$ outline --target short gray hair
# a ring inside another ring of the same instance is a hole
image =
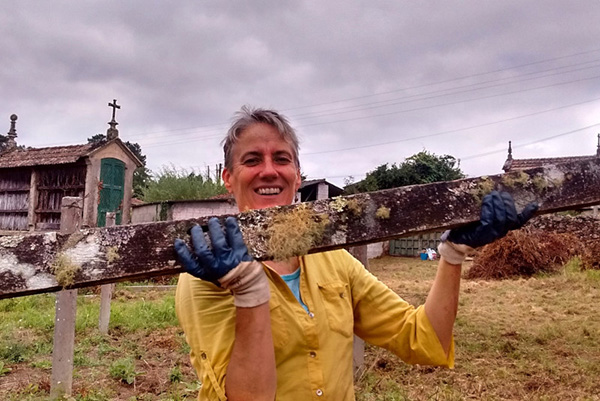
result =
[[[273,110],[258,108],[254,108],[245,104],[234,116],[232,124],[228,131],[226,136],[222,142],[224,153],[225,167],[231,171],[233,167],[232,153],[234,145],[238,142],[241,133],[252,125],[258,123],[265,123],[274,127],[281,135],[283,140],[287,142],[292,147],[294,162],[298,168],[300,168],[299,157],[299,141],[295,131],[289,123],[288,119],[284,116]]]

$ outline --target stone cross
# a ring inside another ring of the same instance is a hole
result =
[[[112,113],[112,121],[116,121],[115,120],[116,109],[120,109],[122,107],[119,105],[117,105],[117,103],[116,99],[113,99],[113,103],[108,103],[108,106],[113,108]]]
[[[110,127],[107,130],[107,138],[108,140],[112,140],[118,138],[119,132],[117,128],[116,127],[118,124],[115,119],[116,109],[120,109],[121,107],[122,106],[118,105],[116,99],[113,99],[113,103],[108,103],[108,106],[113,108],[112,113],[112,120],[108,123]]]

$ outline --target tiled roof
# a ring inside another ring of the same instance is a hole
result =
[[[55,147],[16,149],[0,153],[0,168],[8,168],[64,164],[73,163],[85,156],[96,147],[94,144],[84,144],[82,145],[58,146]]]
[[[313,179],[311,180],[303,180],[300,186],[300,189],[303,189],[307,187],[321,183],[325,183],[330,187],[328,188],[332,188],[336,191],[342,192],[343,190],[335,185],[329,182],[325,179]]]
[[[593,155],[589,156],[583,156],[563,157],[545,158],[523,159],[507,159],[502,169],[506,171],[515,170],[520,170],[532,168],[541,167],[547,165],[592,160],[594,160],[599,156]]]
[[[147,202],[145,202],[143,200],[133,197],[131,199],[131,205],[134,206],[143,205]]]
[[[235,199],[234,195],[230,193],[227,192],[227,193],[216,195],[206,199],[207,200],[228,200]]]

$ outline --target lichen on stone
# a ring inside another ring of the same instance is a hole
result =
[[[363,209],[361,204],[360,203],[356,198],[352,198],[347,201],[347,209],[355,216],[357,216],[361,214]]]
[[[120,259],[121,258],[119,254],[118,253],[118,248],[115,246],[111,247],[109,247],[106,252],[106,255],[107,261],[109,264],[114,262],[115,261]]]
[[[548,186],[549,182],[542,175],[536,174],[531,180],[532,184],[537,191],[540,192],[544,191]]]
[[[314,211],[305,205],[301,205],[296,208],[284,211],[280,211],[273,218],[266,231],[267,237],[267,252],[274,260],[279,261],[285,260],[293,256],[298,256],[307,254],[310,249],[321,241],[326,227],[330,223],[327,214],[319,214]]]
[[[382,205],[382,206],[379,207],[376,212],[375,217],[381,220],[388,219],[390,218],[390,209]]]
[[[476,187],[469,191],[471,195],[475,198],[475,200],[480,204],[483,199],[483,197],[491,192],[495,189],[495,182],[487,176],[482,176],[479,182],[477,183]]]
[[[509,173],[503,175],[502,180],[503,185],[509,188],[514,188],[518,186],[524,187],[528,184],[530,177],[528,174],[522,171],[513,172]]]
[[[81,270],[81,266],[74,264],[68,256],[61,252],[56,257],[54,261],[51,266],[52,271],[54,274],[59,285],[63,287],[67,288],[73,285],[75,281],[75,277],[78,271]]]
[[[344,198],[340,196],[332,198],[334,199],[329,204],[329,205],[331,209],[337,212],[342,212],[347,205],[347,200]]]
[[[350,198],[350,199],[339,196],[340,197],[335,197],[333,201],[329,203],[330,208],[335,211],[339,213],[346,211],[350,212],[354,216],[359,215],[362,211],[362,207],[359,201],[355,198]]]

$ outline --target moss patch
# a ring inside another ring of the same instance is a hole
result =
[[[476,187],[469,192],[475,198],[478,203],[482,203],[481,202],[484,196],[491,192],[495,189],[495,184],[493,180],[486,176],[482,176],[480,181],[478,182]]]
[[[548,187],[548,181],[543,178],[543,176],[537,175],[532,178],[532,183],[534,187],[538,192],[542,192],[544,190]]]
[[[285,260],[293,256],[298,256],[306,254],[313,246],[321,241],[326,227],[330,223],[326,214],[318,214],[304,205],[286,212],[281,212],[273,218],[272,222],[267,229],[267,236],[268,240],[267,247],[268,253],[272,256],[275,261]]]
[[[353,198],[349,199],[341,197],[335,197],[333,201],[329,205],[331,209],[335,211],[340,213],[344,211],[347,211],[354,216],[360,215],[363,209],[361,203],[357,199]]]
[[[530,176],[526,173],[522,171],[506,174],[502,178],[502,182],[506,187],[511,188],[515,188],[516,186],[525,187],[529,181]]]
[[[75,276],[80,269],[81,271],[81,266],[74,264],[68,256],[63,253],[59,253],[51,266],[52,270],[56,277],[57,283],[63,287],[71,287],[74,283]]]
[[[390,217],[390,209],[384,206],[380,206],[377,210],[375,216],[376,218],[381,219],[389,219]]]
[[[115,246],[111,247],[109,247],[106,252],[107,261],[108,263],[112,263],[115,261],[120,259],[121,258],[117,250],[118,248]]]
[[[349,199],[347,202],[347,207],[348,211],[352,213],[355,217],[361,214],[363,209],[361,204],[358,200],[353,198],[354,199]]]
[[[337,212],[342,212],[347,205],[347,200],[342,197],[335,197],[333,201],[329,204],[332,210],[336,211]]]

